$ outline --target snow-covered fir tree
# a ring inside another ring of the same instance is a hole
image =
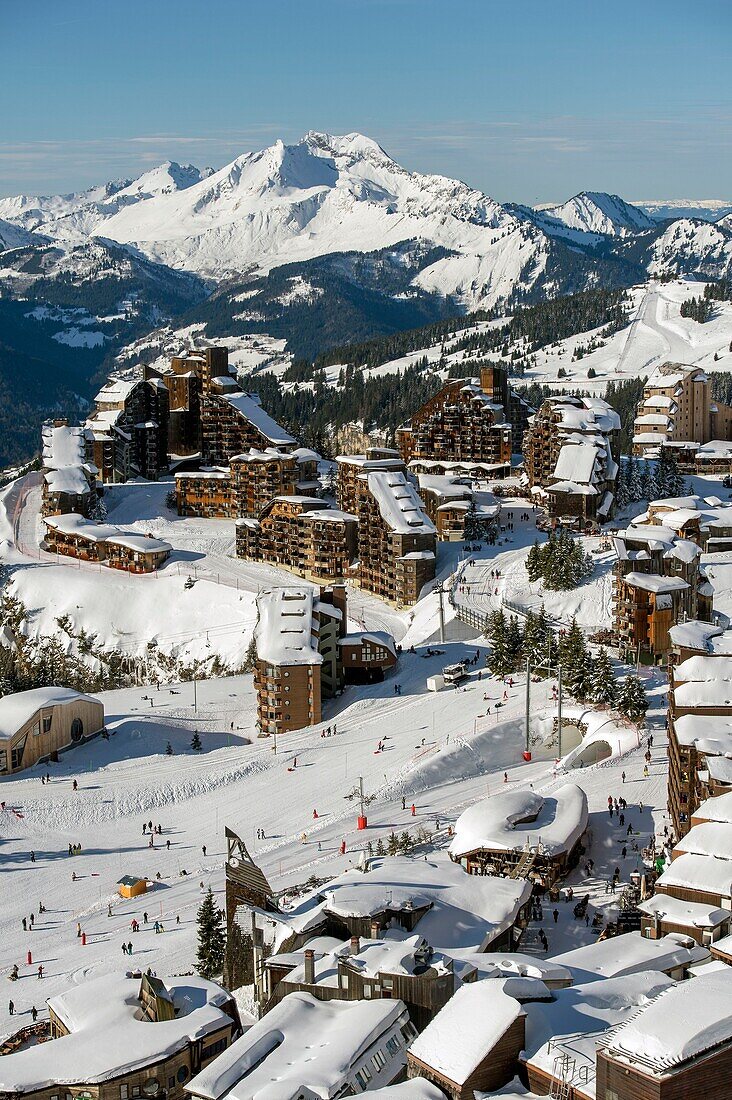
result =
[[[644,717],[648,708],[648,702],[644,687],[640,679],[635,675],[630,674],[626,677],[620,688],[617,705],[619,710],[633,722],[640,722]]]
[[[604,647],[600,647],[594,658],[590,663],[588,675],[588,696],[591,701],[598,704],[611,705],[615,702],[617,695],[616,679],[613,667],[607,651]]]

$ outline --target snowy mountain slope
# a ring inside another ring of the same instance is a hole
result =
[[[632,204],[641,209],[655,220],[662,221],[670,219],[690,218],[697,218],[708,221],[717,221],[732,211],[732,202],[714,199],[704,200],[682,199],[678,200],[653,200],[637,201]]]
[[[34,235],[28,231],[19,226],[0,218],[0,251],[45,243],[44,238],[39,235]],[[2,261],[0,261],[0,268],[2,265]]]
[[[29,230],[40,230],[57,240],[80,241],[101,228],[105,222],[122,209],[153,198],[189,188],[211,174],[212,169],[199,169],[192,165],[181,165],[169,161],[148,171],[136,179],[117,180],[79,192],[64,195],[35,197],[24,195],[0,199],[0,218],[5,218]]]
[[[712,223],[687,219],[672,222],[652,246],[648,268],[651,275],[666,272],[697,275],[701,277],[716,278],[729,277],[732,272],[732,227],[724,223]]]
[[[618,196],[600,192],[582,192],[563,204],[539,208],[539,212],[546,217],[568,228],[582,233],[605,236],[622,236],[627,234],[656,228],[656,222],[642,210],[626,202]]]

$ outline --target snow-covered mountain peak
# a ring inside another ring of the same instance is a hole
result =
[[[573,230],[605,236],[615,236],[654,228],[656,224],[644,211],[628,203],[619,196],[602,192],[583,191],[562,204],[554,206],[544,206],[540,208],[543,215],[552,218]]]
[[[213,174],[214,169],[210,168],[200,169],[192,164],[182,165],[173,161],[167,161],[146,172],[123,188],[116,192],[117,197],[147,198],[159,194],[167,194],[186,189]]]

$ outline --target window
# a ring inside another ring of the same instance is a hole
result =
[[[386,1043],[386,1048],[389,1054],[393,1057],[398,1054],[401,1048],[396,1036],[390,1036]]]
[[[120,1084],[120,1100],[128,1100],[128,1084]]]
[[[132,1097],[139,1097],[140,1095],[140,1087],[133,1084],[131,1092]]]
[[[43,732],[47,733],[51,730],[52,722],[52,715],[43,717]]]
[[[79,741],[83,735],[83,724],[80,718],[77,717],[73,719],[70,732],[72,741]]]
[[[40,733],[40,722],[36,722],[33,726],[32,729],[32,734],[37,737]]]
[[[377,1073],[386,1066],[386,1059],[384,1054],[381,1050],[377,1050],[372,1057],[372,1062]]]
[[[175,1085],[175,1077],[171,1076],[169,1077],[168,1078],[168,1090],[170,1090],[174,1089]]]
[[[355,1077],[362,1089],[366,1090],[371,1079],[371,1074],[367,1067],[364,1066],[356,1072]]]
[[[178,1070],[176,1076],[178,1082],[182,1084],[188,1079],[189,1072],[186,1066],[181,1066]]]
[[[26,735],[12,747],[11,756],[11,765],[12,769],[16,769],[21,766],[25,747],[27,739],[27,735]]]

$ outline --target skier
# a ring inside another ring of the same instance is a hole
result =
[[[77,791],[78,789],[78,783],[76,779],[74,779],[73,782],[72,787],[73,785],[73,791]]]
[[[206,857],[206,852],[207,850],[206,845],[203,845],[202,848],[202,852],[204,857]]]
[[[32,849],[30,855],[30,861],[34,864],[36,860],[35,853]]]
[[[44,969],[42,964],[38,966],[37,974],[40,981],[43,977],[43,973]]]
[[[170,848],[171,842],[169,838],[166,842],[166,849],[169,850],[170,850]]]
[[[411,806],[411,816],[416,816],[416,807],[414,803]]]

